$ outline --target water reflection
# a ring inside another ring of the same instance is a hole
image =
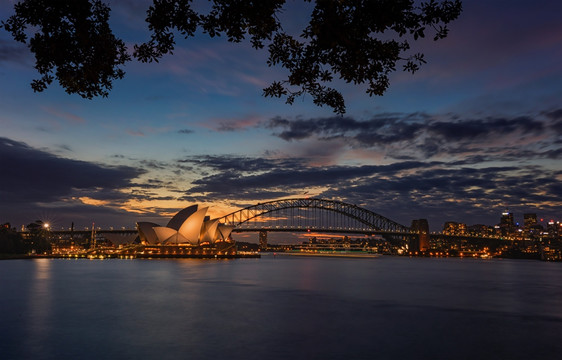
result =
[[[25,330],[28,332],[22,339],[23,343],[23,348],[27,357],[32,358],[38,354],[43,354],[47,351],[46,347],[49,342],[48,338],[51,332],[51,325],[54,320],[52,317],[52,303],[53,299],[52,286],[52,280],[51,276],[53,260],[49,259],[38,259],[30,262],[33,269],[33,274],[29,284],[29,291],[26,299],[21,299],[27,302],[27,312],[23,315],[26,322]]]
[[[350,358],[423,359],[446,358],[467,359],[505,359],[554,358],[561,351],[562,321],[562,264],[518,261],[483,261],[388,258],[369,260],[281,257],[263,259],[228,260],[133,260],[76,261],[54,260],[0,262],[0,274],[14,274],[9,277],[0,277],[0,320],[0,359],[119,358],[152,359],[271,359]]]

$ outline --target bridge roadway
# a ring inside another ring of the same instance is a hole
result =
[[[412,236],[418,236],[419,234],[415,232],[389,231],[362,229],[347,229],[341,228],[337,229],[331,228],[325,228],[289,227],[279,227],[275,228],[271,227],[249,228],[235,228],[232,232],[257,232],[261,231],[272,232],[308,232],[333,233],[352,234],[375,235],[385,235],[411,237]],[[497,237],[474,235],[453,235],[438,233],[429,234],[430,239],[434,240],[443,239],[441,240],[458,241],[464,240],[471,241],[480,241],[478,240],[487,241],[493,240],[500,241],[512,241],[514,240],[501,237]]]
[[[85,236],[83,235],[91,236],[93,230],[50,230],[49,232],[54,235],[76,235]],[[116,230],[112,229],[106,230],[100,229],[93,232],[96,234],[110,234],[129,235],[138,234],[138,231],[135,229],[122,229]]]
[[[417,235],[417,233],[398,231],[390,231],[369,229],[347,228],[321,228],[300,226],[292,227],[285,227],[281,226],[275,227],[238,227],[232,230],[235,232],[258,232],[262,231],[271,232],[310,232],[333,233],[352,234],[375,235],[395,235],[406,236]]]
[[[407,237],[419,235],[414,232],[386,231],[381,231],[361,229],[325,228],[301,227],[241,227],[233,229],[233,232],[257,232],[261,231],[272,232],[310,232],[331,233],[352,234],[402,236]],[[441,239],[451,241],[471,240],[478,241],[492,240],[499,241],[512,241],[512,240],[498,237],[463,235],[449,235],[437,233],[431,233],[429,239],[436,240]],[[71,236],[88,237],[92,235],[92,230],[50,230],[51,234],[58,236]],[[95,230],[95,234],[103,235],[104,234],[114,234],[126,236],[134,235],[138,233],[136,229],[104,230]]]
[[[262,231],[273,232],[307,232],[312,231],[316,232],[335,233],[362,234],[367,235],[414,235],[415,233],[392,231],[385,231],[362,229],[327,228],[319,228],[298,226],[296,227],[238,227],[232,230],[237,233],[244,232],[258,232]],[[91,236],[92,232],[91,230],[51,230],[50,233],[56,236],[63,236],[74,235],[83,237],[86,236]],[[95,231],[95,234],[116,234],[126,236],[136,234],[139,232],[135,229],[115,230],[105,230],[101,229]]]

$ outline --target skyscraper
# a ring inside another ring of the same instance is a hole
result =
[[[513,226],[514,224],[513,213],[511,213],[506,209],[502,214],[500,221],[500,225],[509,226]]]
[[[525,214],[524,215],[524,227],[526,231],[527,231],[538,223],[536,213],[527,213]]]
[[[515,230],[515,226],[514,222],[513,213],[510,212],[506,209],[501,215],[499,227],[500,225],[501,234],[505,236],[506,235],[513,233]]]

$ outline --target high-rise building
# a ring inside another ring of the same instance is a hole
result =
[[[548,222],[547,229],[549,236],[554,237],[558,237],[559,233],[562,232],[561,226],[559,221],[555,222],[554,220],[549,220]]]
[[[501,234],[504,235],[508,235],[514,232],[515,230],[515,226],[514,222],[513,213],[510,212],[506,209],[502,214],[501,218],[500,219],[500,225],[499,223]]]
[[[538,224],[537,217],[536,213],[525,213],[524,216],[524,227],[527,231],[531,228]]]
[[[508,226],[513,226],[514,224],[514,222],[513,213],[511,213],[506,209],[502,214],[500,221],[500,227],[501,225]]]

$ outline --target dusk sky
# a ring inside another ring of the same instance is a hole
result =
[[[262,201],[305,196],[339,200],[366,208],[409,227],[412,219],[427,218],[432,230],[440,230],[445,221],[496,225],[504,209],[514,213],[516,221],[522,221],[523,213],[537,213],[539,218],[562,220],[562,0],[464,0],[461,17],[451,24],[448,38],[433,43],[432,35],[413,46],[424,52],[427,63],[414,75],[400,71],[391,76],[390,88],[383,97],[368,97],[364,87],[337,83],[346,100],[347,114],[338,117],[330,108],[315,106],[309,96],[287,106],[282,99],[263,98],[261,89],[288,76],[283,68],[266,66],[267,52],[253,50],[248,42],[236,44],[202,35],[186,40],[178,38],[176,51],[156,64],[127,63],[125,79],[115,82],[109,97],[90,100],[67,94],[55,83],[42,93],[34,93],[29,83],[40,76],[33,68],[34,58],[25,46],[15,42],[5,30],[0,30],[0,223],[9,222],[18,228],[38,219],[51,222],[55,228],[74,226],[133,227],[137,220],[164,223],[177,211],[194,203],[210,205],[211,216],[219,216]],[[111,1],[113,32],[130,46],[148,40],[147,24],[143,21],[150,1]],[[289,1],[282,18],[289,28],[305,22],[308,14],[301,1]],[[0,0],[0,19],[4,20],[13,13],[13,0]]]

